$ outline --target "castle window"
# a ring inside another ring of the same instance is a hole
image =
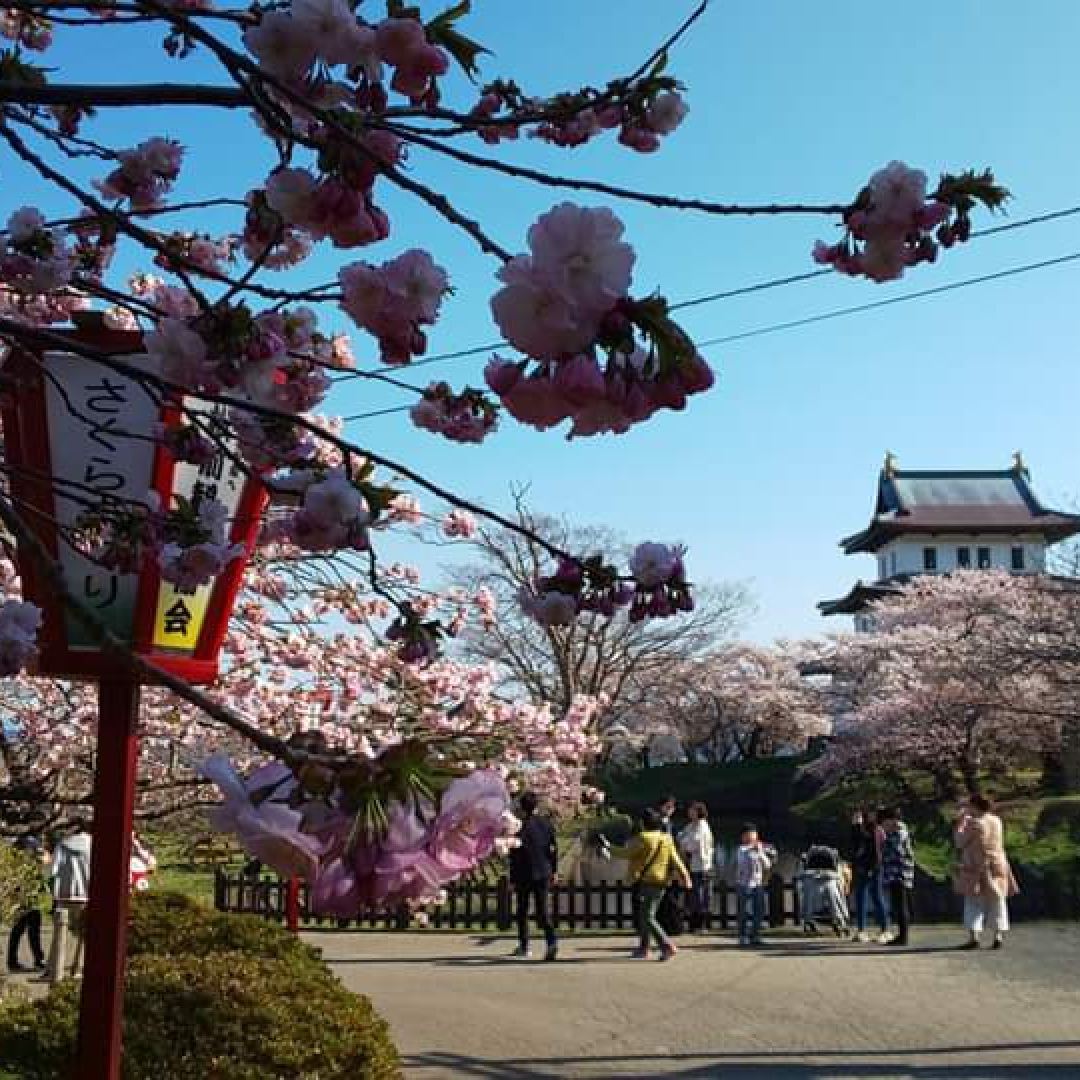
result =
[[[923,565],[924,571],[933,572],[937,570],[937,551],[935,547],[923,547]]]
[[[1015,546],[1011,548],[1011,569],[1014,571],[1023,571],[1025,567],[1024,547],[1020,546]]]
[[[979,547],[977,550],[977,564],[979,569],[989,569],[992,565],[991,549],[988,547]]]
[[[971,567],[971,548],[964,546],[956,548],[956,564],[959,569],[967,569]]]

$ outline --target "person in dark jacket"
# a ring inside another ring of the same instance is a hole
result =
[[[20,838],[16,843],[17,848],[42,864],[39,894],[29,898],[26,906],[19,914],[17,919],[11,929],[8,941],[7,963],[9,971],[16,972],[27,970],[19,961],[20,946],[24,935],[28,938],[31,951],[34,958],[34,967],[39,970],[45,970],[45,956],[41,941],[42,915],[41,907],[42,893],[48,893],[44,875],[44,865],[48,858],[39,840],[31,835]]]
[[[898,809],[890,809],[884,812],[882,823],[885,833],[881,859],[883,883],[888,892],[892,914],[898,928],[898,934],[885,943],[892,946],[906,946],[909,942],[911,899],[915,876],[915,855],[910,835]]]
[[[557,867],[557,847],[555,830],[550,821],[537,813],[538,800],[532,792],[526,792],[520,799],[522,826],[519,835],[520,844],[510,852],[510,880],[516,893],[516,915],[519,943],[515,955],[525,957],[530,955],[528,919],[530,900],[533,904],[535,918],[544,935],[546,944],[544,960],[553,961],[557,956],[557,939],[548,908],[549,889],[554,880]]]
[[[857,810],[852,816],[851,845],[850,855],[852,870],[852,894],[854,899],[856,940],[864,942],[868,940],[867,930],[868,900],[872,903],[879,930],[879,940],[882,944],[888,940],[888,927],[881,881],[881,851],[884,839],[884,832],[878,824],[874,812]]]

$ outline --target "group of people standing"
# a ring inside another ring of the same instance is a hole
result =
[[[49,981],[56,981],[67,973],[76,974],[82,965],[84,918],[89,892],[92,846],[92,837],[84,820],[74,820],[62,836],[45,845],[33,835],[21,838],[17,846],[40,864],[40,886],[36,896],[30,897],[12,927],[8,938],[7,965],[12,972],[28,970],[19,959],[24,937],[28,942],[33,959],[32,968],[42,972]],[[149,876],[156,868],[157,860],[137,835],[133,835],[129,881],[131,891],[141,891],[149,887]],[[43,908],[50,908],[52,918],[52,936],[48,961],[42,943]]]
[[[718,866],[735,888],[738,944],[742,947],[762,945],[767,885],[778,858],[776,848],[763,841],[755,824],[741,826],[738,845],[732,853],[719,852],[704,803],[690,803],[685,826],[675,830],[676,798],[668,795],[657,807],[643,811],[640,830],[624,846],[614,847],[601,836],[598,841],[602,856],[626,858],[633,891],[638,943],[633,955],[647,960],[654,949],[661,960],[669,960],[678,953],[673,938],[684,915],[690,929],[704,929],[710,911],[714,876]],[[841,873],[840,853],[816,844],[803,859],[804,869],[813,863],[814,852],[830,852],[837,882],[834,908],[844,910],[838,925],[849,931],[848,910],[853,909],[852,940],[867,942],[871,909],[878,928],[878,943],[902,948],[910,943],[916,864],[914,843],[898,808],[856,811],[852,816],[846,880]],[[987,933],[994,948],[1002,948],[1009,925],[1007,899],[1018,890],[1004,848],[1004,829],[988,798],[976,795],[963,804],[954,822],[955,888],[964,898],[964,923],[969,935],[963,948],[977,949]],[[526,793],[521,804],[523,822],[519,846],[510,855],[510,875],[517,898],[518,956],[529,956],[529,910],[531,905],[546,940],[545,960],[556,960],[558,945],[550,914],[549,889],[554,882],[558,861],[555,828],[537,812],[537,798]]]
[[[873,906],[882,944],[905,946],[910,942],[911,902],[915,876],[915,852],[909,832],[897,809],[875,812],[857,811],[853,817],[851,849],[852,883],[856,940],[867,941],[868,904]],[[985,934],[989,934],[991,948],[1002,949],[1009,928],[1008,899],[1019,890],[1005,851],[1003,823],[987,796],[973,795],[962,804],[953,822],[954,861],[953,878],[954,889],[964,900],[963,921],[969,937],[962,948],[979,949]],[[889,913],[898,927],[895,937],[889,934]]]

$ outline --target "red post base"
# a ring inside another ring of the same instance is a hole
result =
[[[94,792],[93,846],[85,934],[85,966],[81,1000],[74,1080],[119,1080],[128,912],[130,863],[138,750],[137,727],[140,689],[136,682],[118,680],[99,683],[99,721]]]

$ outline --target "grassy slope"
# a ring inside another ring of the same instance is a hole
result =
[[[1073,873],[1080,862],[1080,796],[1041,796],[1037,793],[1010,794],[1003,791],[999,793],[998,809],[1006,826],[1006,845],[1012,862],[1055,876]],[[914,836],[919,865],[929,874],[940,880],[948,875],[952,855],[951,828],[952,807],[933,803],[929,799],[906,807],[905,812]],[[811,827],[817,824],[832,828],[846,820],[853,805],[874,805],[883,800],[884,790],[871,780],[843,791],[828,792],[794,808],[794,813]]]
[[[1074,873],[1080,862],[1080,796],[1048,797],[1038,791],[1038,772],[1019,769],[1007,777],[985,777],[984,788],[997,800],[1006,828],[1008,849],[1013,862],[1053,875]],[[751,805],[762,787],[789,774],[803,762],[795,759],[767,759],[723,766],[689,764],[660,767],[611,778],[603,783],[610,806],[633,811],[658,803],[665,794],[674,793],[682,803],[701,798],[713,807],[725,803],[736,803],[744,796]],[[805,834],[820,832],[838,843],[844,843],[853,806],[878,806],[895,800],[884,781],[870,775],[828,791],[791,809]],[[920,865],[928,873],[939,879],[947,876],[951,860],[951,818],[954,808],[934,803],[932,786],[927,779],[914,774],[909,781],[917,797],[903,808],[915,837]],[[718,813],[721,826],[731,824],[725,811]],[[773,837],[783,844],[789,838]]]
[[[158,869],[151,879],[151,887],[156,890],[183,893],[209,905],[213,905],[214,871],[211,866],[199,863],[193,856],[193,846],[190,836],[171,832],[167,828],[147,833],[146,841],[158,860]],[[238,858],[232,868],[243,866],[244,859]]]

